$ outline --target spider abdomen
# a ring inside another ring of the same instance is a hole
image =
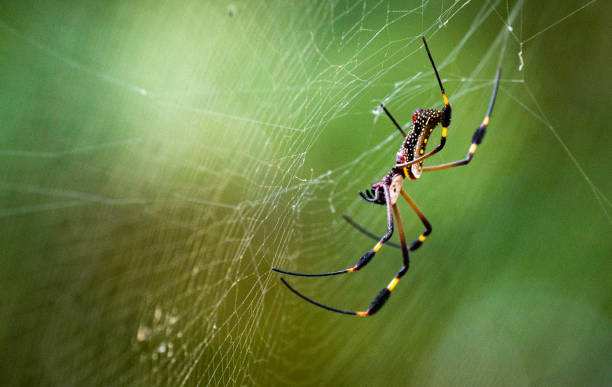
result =
[[[442,112],[435,109],[419,109],[414,112],[412,119],[413,123],[412,128],[407,135],[400,151],[405,162],[409,162],[418,158],[424,155],[427,147],[428,139],[437,125],[439,125],[442,119]],[[406,169],[408,179],[417,179],[421,176],[423,162],[422,161],[413,165]]]

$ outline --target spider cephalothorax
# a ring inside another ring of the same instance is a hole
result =
[[[395,217],[400,243],[400,247],[402,251],[403,263],[402,267],[388,285],[380,291],[365,311],[354,311],[335,308],[320,303],[302,294],[289,285],[282,277],[281,280],[291,291],[308,302],[330,311],[357,316],[371,316],[382,308],[403,275],[407,272],[410,262],[408,253],[420,247],[432,231],[432,226],[409,195],[401,188],[406,178],[412,180],[420,178],[422,172],[434,171],[468,164],[485,135],[497,93],[501,70],[497,70],[493,91],[485,118],[475,132],[466,159],[429,167],[423,167],[424,160],[439,152],[445,145],[448,127],[451,119],[451,108],[436,67],[424,37],[421,37],[441,90],[444,103],[442,110],[430,109],[418,109],[413,113],[411,129],[407,135],[383,104],[381,107],[404,137],[402,145],[396,156],[396,163],[384,177],[364,192],[359,192],[362,198],[369,202],[386,206],[387,218],[387,233],[379,239],[346,216],[344,218],[352,225],[365,234],[379,240],[377,244],[360,258],[356,265],[350,268],[333,272],[311,274],[290,272],[275,268],[271,270],[290,275],[308,277],[321,277],[356,272],[368,264],[382,246],[388,242],[394,231],[394,217]],[[406,200],[425,226],[425,230],[411,244],[407,245],[397,203],[400,195]],[[429,152],[425,153],[429,137],[438,125],[443,126],[439,145]]]

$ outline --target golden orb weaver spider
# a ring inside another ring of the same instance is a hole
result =
[[[372,249],[363,255],[355,266],[344,270],[322,273],[299,273],[286,271],[272,267],[273,271],[289,275],[307,277],[321,277],[355,272],[366,266],[385,243],[401,248],[403,256],[403,266],[389,284],[379,292],[366,311],[354,311],[335,308],[320,303],[302,294],[295,289],[282,277],[280,279],[292,292],[308,302],[327,310],[339,313],[364,317],[373,315],[382,308],[401,278],[409,270],[409,251],[413,251],[420,247],[432,231],[432,226],[409,195],[401,188],[405,179],[416,180],[425,172],[445,169],[468,164],[485,135],[497,94],[501,72],[501,67],[497,71],[492,94],[486,115],[482,123],[475,131],[466,158],[457,161],[423,168],[423,161],[437,153],[444,147],[451,118],[451,107],[424,36],[422,40],[440,87],[445,107],[441,111],[434,109],[417,109],[412,116],[412,128],[407,135],[384,105],[379,105],[404,137],[403,143],[396,156],[396,163],[380,182],[373,184],[370,189],[359,193],[363,199],[369,202],[387,206],[387,232]],[[400,195],[408,202],[425,227],[425,231],[407,247],[398,207],[396,202]],[[440,144],[430,152],[424,154],[427,142],[433,131],[439,124],[443,125]],[[394,231],[394,215],[396,220],[400,243],[400,247],[388,242]],[[375,235],[369,232],[349,218],[344,216],[349,223],[363,233],[374,239],[378,239]]]

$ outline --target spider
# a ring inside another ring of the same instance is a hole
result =
[[[434,109],[418,109],[412,114],[412,129],[406,134],[402,128],[383,104],[379,105],[404,137],[404,141],[396,156],[396,163],[381,181],[371,185],[371,189],[359,193],[365,201],[386,206],[387,218],[387,232],[372,249],[365,253],[353,267],[338,271],[322,273],[299,273],[286,271],[272,267],[273,271],[289,275],[307,277],[323,277],[356,272],[367,265],[384,244],[388,242],[394,231],[394,215],[397,224],[400,246],[388,243],[401,248],[403,259],[402,267],[388,285],[380,291],[365,311],[356,311],[340,309],[322,304],[302,294],[292,287],[284,278],[280,278],[283,284],[299,297],[313,304],[329,311],[363,317],[373,315],[383,307],[401,278],[407,273],[410,264],[409,253],[420,247],[432,231],[432,226],[409,195],[403,190],[402,185],[406,179],[415,180],[421,177],[422,172],[436,171],[468,164],[485,135],[495,101],[502,69],[497,70],[493,90],[485,118],[474,134],[466,158],[453,162],[423,168],[423,161],[442,150],[446,142],[447,131],[451,120],[451,107],[424,36],[422,40],[442,93],[444,105],[441,111]],[[424,225],[425,231],[408,246],[406,240],[397,205],[399,195],[405,199]],[[434,129],[441,124],[442,128],[440,143],[436,148],[425,154],[426,145]],[[346,216],[343,216],[349,223],[363,233],[374,239],[378,239],[375,235],[369,232]]]

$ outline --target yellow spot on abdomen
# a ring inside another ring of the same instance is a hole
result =
[[[470,148],[469,151],[470,154],[474,154],[477,147],[477,144],[473,143]]]
[[[443,128],[442,133],[442,137],[446,137],[447,135],[447,127],[443,127],[442,130]]]
[[[426,236],[424,235],[420,235],[418,239],[420,242],[424,242],[426,240]]]
[[[355,315],[360,316],[368,316],[368,312],[367,311],[365,312],[357,312],[357,314]]]

